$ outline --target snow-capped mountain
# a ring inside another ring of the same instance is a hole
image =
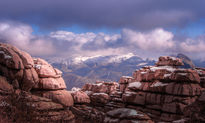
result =
[[[130,53],[122,55],[117,55],[103,56],[99,55],[87,57],[86,56],[82,56],[67,58],[58,57],[54,57],[47,59],[49,63],[53,64],[54,63],[60,63],[68,65],[74,65],[86,63],[93,62],[102,63],[106,64],[107,63],[118,63],[128,60],[132,58],[136,58],[141,61],[143,59],[136,55],[133,54],[133,53]]]
[[[146,65],[153,65],[155,61],[153,60],[146,59],[146,60],[132,53],[127,53],[129,54],[119,55],[100,56],[84,57],[82,56],[70,58],[55,58],[47,59],[49,63],[61,70],[64,74],[63,75],[65,80],[68,85],[68,87],[74,87],[72,86],[80,87],[86,82],[95,82],[96,80],[109,81],[118,81],[119,78],[123,75],[128,75],[128,76],[132,75],[133,71]]]

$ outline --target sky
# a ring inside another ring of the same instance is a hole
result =
[[[0,0],[0,42],[8,43],[28,52],[33,56],[42,57],[53,57],[55,56],[62,57],[106,55],[121,55],[129,53],[133,53],[145,58],[147,57],[154,58],[164,55],[183,53],[194,59],[205,60],[205,1],[203,0],[145,0],[33,0],[35,1],[23,0],[14,1],[12,0]]]

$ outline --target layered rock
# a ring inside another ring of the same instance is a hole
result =
[[[180,66],[184,65],[182,59],[181,59],[174,57],[165,56],[161,56],[156,64],[158,66]]]
[[[197,70],[189,69],[185,69],[177,68],[176,66],[182,65],[181,60],[171,57],[160,57],[158,62],[155,64],[158,66],[153,66],[145,67],[141,69],[134,72],[133,76],[134,80],[128,84],[125,92],[122,97],[123,101],[128,104],[128,107],[134,107],[144,112],[151,113],[150,116],[156,120],[161,121],[172,121],[176,119],[179,119],[183,117],[183,111],[185,107],[193,103],[201,93],[202,89],[200,85],[200,78],[198,74]]]
[[[36,84],[33,88],[32,93],[36,95],[48,98],[52,100],[57,103],[59,103],[63,105],[68,107],[73,105],[73,99],[70,93],[66,90],[66,86],[64,81],[62,77],[62,72],[59,70],[55,68],[54,68],[48,63],[44,60],[39,58],[38,59],[34,59],[34,64],[35,70],[36,70],[39,77],[39,83]]]
[[[91,99],[91,103],[86,105],[76,105],[73,107],[75,113],[80,114],[85,114],[84,116],[88,119],[95,119],[97,114],[101,122],[136,122],[134,121],[143,122],[161,121],[170,122],[177,122],[188,121],[183,119],[184,117],[184,108],[194,103],[201,94],[203,90],[200,84],[202,78],[202,74],[199,74],[199,70],[195,69],[184,69],[179,66],[184,64],[181,59],[165,56],[167,57],[160,57],[158,61],[155,66],[146,66],[134,72],[132,77],[124,76],[120,78],[119,85],[111,83],[110,85],[114,86],[115,89],[110,89],[106,82],[102,82],[94,84],[86,84],[82,89],[82,91],[86,92]],[[129,118],[128,117],[129,112],[136,112],[140,112],[140,116],[145,116],[146,118],[139,117],[135,119]],[[89,116],[85,115],[90,112]],[[200,72],[202,71],[200,68]]]
[[[205,109],[204,111],[205,107],[205,92],[203,92],[201,96],[192,104],[188,106],[184,109],[184,113],[187,118],[188,123],[189,122],[193,122],[200,123],[205,122],[205,115],[204,117]]]
[[[198,73],[200,77],[200,84],[204,89],[205,87],[205,68],[196,68]]]
[[[79,103],[74,105],[74,107],[72,107],[72,111],[78,116],[83,115],[84,120],[86,119],[90,119],[91,121],[96,123],[100,122],[111,123],[118,123],[131,122],[152,123],[152,121],[149,116],[139,111],[137,111],[133,109],[123,108],[125,106],[122,101],[122,92],[120,92],[119,84],[115,82],[96,82],[96,84],[87,84],[78,92],[84,91],[90,98],[90,104],[86,103],[88,104],[80,105]]]
[[[205,122],[204,112],[205,96],[204,88],[205,86],[205,69],[201,68],[187,69],[179,67],[184,64],[181,59],[166,56],[164,57],[160,57],[155,66],[146,66],[134,72],[132,77],[124,76],[120,78],[119,83],[113,82],[97,82],[94,84],[87,84],[81,89],[72,88],[72,91],[67,91],[65,83],[62,77],[62,71],[52,67],[49,63],[42,59],[38,58],[33,59],[30,55],[10,45],[0,43],[0,108],[1,122],[69,122],[88,123],[92,122],[97,123],[130,123],[134,122],[145,123],[151,123],[160,121],[177,123],[188,122]]]
[[[12,84],[16,89],[20,89],[26,91],[30,91],[34,85],[38,83],[39,81],[38,75],[34,68],[34,64],[33,60],[31,56],[25,52],[21,51],[18,49],[10,45],[0,43],[0,67],[1,75],[5,76],[8,80],[9,79],[10,84]]]
[[[44,60],[40,59],[34,59],[27,53],[7,44],[0,43],[0,85],[1,83],[0,92],[0,105],[1,109],[0,113],[7,118],[7,122],[74,122],[74,116],[68,108],[73,105],[73,99],[70,92],[66,91],[66,86],[64,81],[61,76],[62,72],[54,68],[50,65]]]

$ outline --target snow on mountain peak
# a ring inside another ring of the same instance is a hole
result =
[[[119,55],[115,56],[111,58],[108,62],[121,62],[121,61],[129,59],[134,56],[138,56],[136,55],[135,55],[132,53],[127,53],[129,54]]]
[[[72,64],[79,64],[87,62],[94,62],[109,63],[119,63],[123,61],[125,61],[133,57],[140,57],[132,53],[127,53],[129,54],[118,55],[114,55],[104,56],[100,55],[90,56],[81,56],[66,58],[54,58],[48,59],[49,63],[62,63],[67,65]]]
[[[75,57],[73,60],[73,62],[77,64],[87,61],[87,60],[99,57],[101,57],[101,55],[95,55],[97,56],[84,57],[83,56]]]

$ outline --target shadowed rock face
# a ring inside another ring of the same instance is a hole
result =
[[[10,45],[0,43],[0,101],[1,113],[5,118],[6,122],[67,122],[74,122],[74,116],[68,108],[73,105],[73,99],[70,92],[66,91],[66,86],[64,81],[61,76],[62,72],[52,67],[52,66],[42,59],[33,59],[29,54],[14,47]]]

